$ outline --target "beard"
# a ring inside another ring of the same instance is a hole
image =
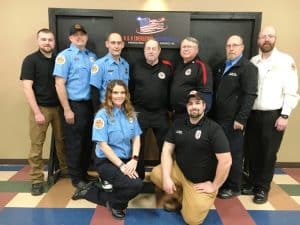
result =
[[[203,112],[201,112],[198,110],[193,110],[189,112],[189,116],[194,119],[196,119],[202,117]]]
[[[41,47],[40,50],[42,52],[48,54],[53,52],[53,49],[49,46],[44,46],[46,47]]]
[[[261,46],[260,44],[260,48],[263,53],[267,53],[272,51],[273,50],[275,46],[275,42],[273,43],[268,42],[264,42]]]

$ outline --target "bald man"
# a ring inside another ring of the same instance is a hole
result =
[[[245,138],[245,146],[250,156],[250,164],[249,172],[251,185],[242,189],[243,194],[254,194],[253,202],[258,204],[265,203],[268,198],[268,194],[273,176],[277,153],[280,147],[281,141],[288,124],[288,119],[292,111],[296,106],[299,99],[298,90],[298,79],[296,66],[292,57],[277,50],[275,46],[277,37],[275,29],[271,26],[266,26],[260,33],[257,42],[261,52],[250,60],[258,67],[259,77],[257,97],[254,103],[253,108],[248,121]]]
[[[257,68],[248,60],[243,56],[244,46],[243,39],[237,35],[233,35],[228,38],[225,46],[226,54],[226,59],[222,61],[215,67],[213,72],[214,82],[214,96],[212,112],[212,116],[223,129],[229,141],[232,158],[232,164],[229,175],[226,181],[220,189],[218,195],[219,198],[227,199],[239,195],[241,192],[242,166],[243,153],[244,129],[255,99],[256,97],[258,77],[257,72],[258,74]]]

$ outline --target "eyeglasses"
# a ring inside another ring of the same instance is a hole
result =
[[[241,44],[228,44],[227,43],[226,48],[236,48],[243,45]]]
[[[183,49],[191,49],[196,47],[196,45],[184,45],[180,47]]]
[[[269,34],[267,35],[262,35],[258,37],[261,39],[267,39],[267,38],[271,39],[277,37],[275,35]]]

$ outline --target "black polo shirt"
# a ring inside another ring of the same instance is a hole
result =
[[[151,65],[147,63],[145,59],[143,59],[134,64],[131,74],[129,84],[129,88],[131,92],[131,98],[134,104],[135,105],[149,111],[163,110],[167,110],[169,102],[169,87],[172,75],[172,65],[170,61],[165,60],[161,60],[155,65]]]
[[[191,124],[188,117],[176,120],[170,129],[166,137],[165,141],[175,144],[175,150],[176,162],[187,179],[194,183],[209,181],[213,181],[216,173],[217,162],[216,153],[221,153],[230,152],[230,149],[228,141],[221,127],[215,122],[204,116],[197,124]]]
[[[37,103],[38,105],[51,107],[52,106],[58,106],[59,102],[56,91],[55,87],[55,83],[54,76],[52,75],[54,67],[55,59],[55,54],[50,58],[45,57],[40,51],[36,51],[25,58],[22,65],[21,72],[20,80],[33,80],[33,89]]]
[[[175,112],[182,113],[186,111],[185,102],[186,104],[186,97],[192,90],[196,90],[200,92],[207,93],[212,93],[213,86],[212,81],[212,75],[211,70],[208,65],[201,60],[197,55],[193,60],[187,63],[183,63],[183,60],[176,66],[171,86],[170,95],[170,103],[172,108]]]

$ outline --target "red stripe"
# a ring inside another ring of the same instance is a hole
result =
[[[255,221],[252,218],[248,213],[237,197],[235,197],[235,198],[223,200],[219,199],[216,199],[215,204],[215,206],[223,224],[224,225],[256,225]]]
[[[171,67],[172,67],[172,63],[170,61],[166,60],[162,60],[162,63]]]
[[[18,193],[12,192],[1,192],[0,195],[0,210],[1,210],[5,207],[7,203],[13,199],[17,194]]]
[[[203,86],[205,86],[207,82],[207,70],[205,65],[201,60],[198,59],[194,61],[201,66],[202,70],[203,78],[202,76],[203,80]]]
[[[291,177],[299,182],[300,182],[300,168],[286,168],[284,169],[283,169],[285,173],[286,173],[291,176]]]
[[[124,224],[124,220],[118,220],[113,218],[110,212],[107,208],[98,205],[95,210],[94,214],[91,220],[90,225],[122,225]]]
[[[26,166],[25,166],[20,170],[13,176],[8,180],[10,181],[30,181],[31,179],[29,174],[30,168],[30,166],[28,165]]]

